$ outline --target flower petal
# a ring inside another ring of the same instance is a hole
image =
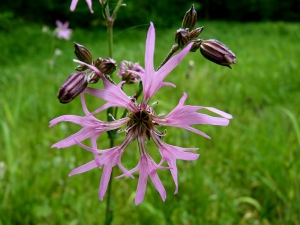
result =
[[[57,28],[58,27],[60,27],[58,28],[63,27],[63,23],[61,21],[57,20],[56,21]]]
[[[93,129],[87,128],[82,128],[81,130],[62,140],[56,143],[51,146],[52,148],[56,147],[57,148],[64,148],[69,147],[78,143],[79,142],[83,141],[96,135],[98,135],[98,136],[106,130],[101,131],[97,131]]]
[[[99,194],[99,199],[102,201],[106,192],[109,181],[111,176],[112,168],[111,166],[104,166],[104,168],[101,179],[100,183]]]
[[[138,184],[136,192],[135,203],[137,205],[141,203],[143,201],[146,189],[148,177],[148,172],[146,166],[143,164],[141,164],[139,168],[140,172],[139,177]]]
[[[93,169],[97,167],[97,165],[95,161],[96,160],[93,160],[75,169],[73,169],[69,175],[69,176],[73,176],[75,174],[80,174],[88,171]]]
[[[177,159],[184,160],[196,160],[199,156],[199,154],[195,154],[187,151],[193,151],[198,149],[196,148],[183,148],[176,146],[169,145],[163,142],[157,135],[154,134],[151,136],[155,143],[159,149],[161,156],[162,154],[162,159],[160,163],[158,164],[161,165],[166,160],[170,168],[170,171],[176,187],[174,194],[178,194],[178,185],[177,170],[176,161]]]
[[[190,51],[191,47],[192,47],[193,43],[189,43],[186,47],[182,49],[179,53],[174,56],[161,67],[156,73],[158,73],[157,76],[158,79],[162,80],[178,65]]]
[[[92,1],[90,0],[86,0],[87,3],[91,13],[95,13],[94,12],[92,9]]]
[[[105,100],[108,102],[90,114],[95,114],[104,110],[110,107],[122,107],[134,112],[138,110],[136,106],[128,96],[122,91],[121,87],[124,82],[120,82],[118,85],[114,85],[108,82],[106,82],[105,87],[106,85],[105,89],[96,89],[87,87],[84,91],[84,92]]]
[[[223,118],[232,119],[233,118],[232,115],[231,115],[227,113],[222,111],[215,108],[209,107],[204,107],[204,108],[213,112],[219,115],[225,117]]]
[[[155,31],[154,27],[151,22],[148,31],[146,43],[145,58],[145,73],[139,73],[132,70],[131,72],[141,77],[143,85],[144,97],[141,105],[145,108],[148,103],[150,99],[161,87],[167,85],[163,81],[168,74],[178,65],[190,50],[193,43],[188,44],[186,47],[173,57],[166,63],[157,71],[154,70],[154,64],[153,60],[154,56],[155,40]]]
[[[71,11],[74,11],[77,5],[78,1],[79,0],[72,0],[70,8]]]
[[[210,137],[198,130],[190,126],[192,125],[199,124],[206,124],[223,126],[227,126],[229,123],[228,117],[229,119],[231,115],[211,107],[196,106],[184,105],[184,103],[187,97],[187,93],[184,93],[177,106],[164,118],[159,118],[154,116],[154,120],[161,125],[178,127],[186,129],[208,138]],[[226,117],[224,118],[214,117],[205,114],[199,113],[196,111],[203,108],[207,109]]]
[[[92,116],[86,117],[79,116],[75,115],[62,115],[64,116],[60,116],[50,121],[50,123],[49,127],[51,127],[58,123],[63,121],[66,122],[70,122],[83,126],[94,126],[97,124],[101,125],[105,123],[101,121]]]
[[[79,0],[72,0],[70,8],[71,11],[74,11],[77,5],[78,1]],[[94,13],[92,9],[92,1],[90,0],[86,0],[86,2],[89,8],[91,13]]]
[[[153,170],[153,171],[149,173],[151,179],[156,189],[159,193],[160,194],[163,201],[165,201],[166,197],[166,191],[156,171],[157,170]]]

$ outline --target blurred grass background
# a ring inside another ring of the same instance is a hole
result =
[[[200,37],[205,39],[215,38],[226,44],[237,55],[237,63],[232,70],[212,63],[204,59],[199,52],[189,54],[183,61],[165,80],[176,83],[177,88],[166,87],[159,91],[152,100],[160,102],[155,113],[169,112],[178,102],[184,91],[188,93],[187,104],[209,106],[231,113],[234,117],[228,127],[196,126],[211,136],[210,140],[189,132],[174,128],[169,128],[165,141],[170,144],[186,147],[199,147],[200,158],[195,162],[178,161],[179,193],[173,196],[175,188],[169,171],[159,171],[159,175],[167,191],[167,202],[163,202],[149,179],[144,202],[135,207],[134,200],[138,177],[134,180],[125,178],[113,180],[114,215],[113,224],[186,224],[300,224],[300,184],[299,169],[300,133],[299,129],[300,99],[300,55],[300,23],[275,22],[247,23],[198,21],[197,26],[206,26]],[[77,131],[81,127],[68,123],[62,123],[52,128],[48,127],[50,120],[64,114],[83,115],[80,100],[76,98],[71,104],[61,105],[56,96],[59,87],[76,66],[73,62],[73,41],[85,45],[95,58],[108,56],[106,30],[92,30],[74,29],[71,41],[57,40],[51,33],[51,29],[35,24],[22,23],[0,31],[1,96],[0,173],[0,224],[103,224],[106,203],[98,201],[98,188],[102,170],[94,170],[69,178],[68,174],[72,169],[92,160],[93,156],[77,146],[64,149],[50,149],[51,145]],[[118,63],[124,59],[144,64],[144,47],[148,24],[138,29],[115,30],[114,58]],[[173,44],[174,28],[156,29],[155,65],[159,65]],[[139,159],[136,145],[131,145],[122,159],[126,168],[133,168]],[[93,98],[87,98],[88,105],[93,108],[100,107],[100,102]],[[105,133],[99,140],[101,148],[107,148],[109,144]],[[149,152],[157,151],[150,141]],[[194,69],[188,69],[191,59],[194,63]],[[54,56],[58,49],[62,54]],[[115,175],[121,172],[116,170]]]

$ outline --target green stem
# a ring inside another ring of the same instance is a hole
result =
[[[139,85],[139,89],[137,93],[134,95],[133,96],[134,99],[135,97],[136,101],[141,94],[142,94],[143,88],[142,82],[140,81]]]
[[[113,55],[113,20],[110,16],[108,3],[105,8],[106,19],[107,25],[108,47],[108,54],[111,59]],[[112,197],[111,191],[112,189],[112,180],[110,177],[110,180],[108,184],[107,193],[106,205],[105,222],[104,224],[106,225],[110,225],[112,221],[113,217]],[[112,134],[108,134],[108,138],[110,139],[110,146],[111,148],[114,147],[114,135]],[[107,116],[112,111],[115,109],[111,108],[107,110]],[[111,177],[113,177],[113,170],[112,168]],[[114,115],[114,113],[111,114]]]
[[[159,67],[156,69],[158,70],[171,58],[173,54],[177,52],[179,49],[178,45],[176,44],[177,45],[173,45],[170,51]]]
[[[109,49],[108,54],[111,59],[113,56],[113,24],[114,22],[112,18],[110,17],[108,17],[107,20],[107,27],[108,43],[108,51]]]
[[[111,179],[113,176],[113,170],[112,168],[111,177],[108,185],[107,192],[106,206],[105,221],[104,225],[110,225],[113,219],[113,212],[112,197],[111,193],[112,187],[112,179]],[[114,140],[112,137],[110,140],[110,145],[111,147],[114,146]]]
[[[114,21],[115,21],[117,13],[122,4],[122,1],[124,0],[119,0],[117,4],[111,17],[113,20]]]
[[[122,0],[119,0],[113,12],[112,17],[110,14],[108,3],[103,5],[105,5],[105,10],[104,8],[107,25],[108,46],[108,54],[111,59],[113,56],[113,27],[115,19],[116,19],[116,15],[122,3]],[[110,225],[113,219],[113,211],[112,196],[111,191],[112,193],[112,184],[113,170],[112,168],[111,177],[108,186],[107,191],[106,210],[105,225]],[[110,148],[114,147],[114,141],[116,137],[115,133],[116,132],[112,131],[111,132],[108,136],[110,140]],[[113,113],[111,113],[115,118],[117,115],[117,108],[112,108],[107,110],[107,114],[108,116],[111,111]],[[103,0],[101,1],[104,2]]]

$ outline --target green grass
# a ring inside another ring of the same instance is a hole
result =
[[[249,23],[197,22],[205,27],[201,38],[215,38],[226,44],[237,55],[237,63],[232,70],[212,63],[204,59],[199,52],[189,54],[167,79],[177,85],[176,89],[165,87],[152,99],[160,102],[155,112],[169,112],[177,103],[183,92],[188,92],[187,104],[195,105],[212,106],[230,113],[234,116],[228,127],[196,126],[209,135],[212,139],[206,139],[193,133],[178,129],[169,129],[165,141],[171,144],[186,147],[199,147],[200,158],[195,162],[178,161],[179,185],[179,194],[173,196],[174,186],[169,171],[158,171],[167,192],[167,202],[163,202],[149,179],[144,201],[139,206],[135,206],[134,201],[137,179],[115,179],[113,184],[114,214],[113,224],[162,224],[186,225],[193,224],[285,224],[300,224],[300,175],[300,133],[299,129],[300,101],[300,44],[300,25],[289,23]],[[49,129],[48,124],[51,119],[64,114],[74,114],[83,115],[79,99],[75,99],[71,104],[61,105],[55,96],[61,84],[75,67],[72,40],[82,44],[90,49],[94,57],[107,57],[106,34],[104,30],[93,31],[75,30],[71,41],[58,40],[45,33],[39,25],[31,24],[0,31],[1,96],[0,171],[0,224],[102,224],[105,216],[105,202],[98,201],[98,188],[102,170],[95,170],[68,178],[69,172],[74,168],[92,159],[92,155],[77,146],[64,149],[50,149],[51,145],[77,131],[79,127],[69,123],[63,123]],[[119,62],[124,59],[144,63],[144,44],[148,25],[143,28],[115,32],[114,58]],[[155,61],[157,67],[172,46],[174,29],[157,30]],[[138,158],[136,149],[133,144],[123,158],[124,165],[129,169],[136,165]],[[195,67],[190,73],[190,78],[185,77],[190,59],[194,61]],[[99,142],[102,148],[108,148],[107,136],[103,134]],[[60,49],[63,53],[50,64],[55,48]],[[88,98],[89,107],[99,107],[99,103],[92,98]],[[149,150],[154,153],[156,150],[150,141]]]

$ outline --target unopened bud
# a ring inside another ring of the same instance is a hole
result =
[[[117,66],[116,61],[110,58],[103,59],[101,58],[97,58],[94,62],[94,66],[98,68],[103,74],[111,75],[116,69]]]
[[[182,23],[182,28],[188,28],[190,32],[194,27],[197,21],[197,13],[194,8],[194,5],[192,5],[190,9],[185,13]]]
[[[67,78],[60,88],[58,93],[57,96],[61,103],[69,103],[87,87],[86,72],[74,72]]]
[[[178,45],[181,49],[182,48],[187,45],[187,44],[189,41],[189,33],[187,29],[183,29],[181,28],[176,31],[175,37],[175,41]]]
[[[85,65],[81,64],[82,65],[78,65],[75,69],[76,71],[80,71],[80,72],[85,70],[89,68]]]
[[[196,52],[200,47],[202,41],[203,40],[199,39],[195,41],[193,41],[193,44],[190,50],[190,52]]]
[[[137,63],[134,63],[129,61],[123,60],[120,65],[120,69],[117,75],[118,76],[124,81],[126,81],[127,84],[131,84],[137,82],[138,82],[141,80],[140,76],[139,76],[128,71],[128,70],[135,71],[140,73],[144,73],[144,69]]]
[[[198,37],[204,28],[204,26],[200,27],[199,27],[195,29],[190,32],[189,33],[189,39],[191,40],[195,38],[199,38]]]
[[[93,71],[93,72],[90,73],[87,78],[87,83],[91,84],[96,83],[97,83],[100,78],[100,77],[97,73]]]
[[[75,49],[74,52],[77,57],[79,60],[89,64],[93,63],[92,62],[92,56],[88,49],[86,47],[75,42],[74,41],[74,45]]]
[[[229,65],[237,63],[236,62],[236,57],[233,52],[229,50],[229,48],[222,43],[218,41],[213,39],[208,39],[210,40],[203,40],[200,46],[200,51],[203,56],[207,59],[217,64],[225,66],[232,67]]]

